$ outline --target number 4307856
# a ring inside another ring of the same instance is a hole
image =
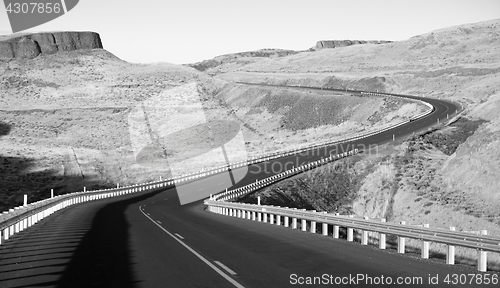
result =
[[[17,14],[21,13],[26,14],[28,13],[33,14],[42,14],[46,13],[48,14],[52,13],[59,14],[61,11],[61,3],[9,3],[5,10],[9,13],[13,13]]]

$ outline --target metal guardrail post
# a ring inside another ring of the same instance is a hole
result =
[[[399,236],[398,237],[398,242],[397,240],[398,246],[398,253],[403,254],[405,253],[405,237]],[[406,224],[405,221],[401,221],[400,223],[401,225],[405,225]]]
[[[334,225],[333,228],[333,238],[338,239],[339,237],[339,228],[341,228],[337,225]]]
[[[297,219],[298,218],[294,217],[292,219],[292,229],[297,229]]]
[[[307,223],[305,219],[301,219],[301,230],[305,232],[307,229]]]
[[[284,227],[287,227],[288,229],[289,225],[289,217],[288,216],[284,216]]]
[[[386,234],[382,233],[379,233],[379,249],[386,249]],[[387,219],[383,218],[382,217],[381,222],[385,223]]]
[[[322,223],[322,234],[323,236],[327,236],[328,234],[328,224],[326,223]]]
[[[451,245],[448,244],[447,247],[446,264],[450,265],[454,265],[455,263],[455,246]],[[451,232],[452,231],[455,231],[455,227],[450,227]]]
[[[354,231],[353,230],[355,229],[348,227],[347,228],[347,241],[352,242],[353,242],[353,233]]]
[[[368,231],[364,230],[362,230],[361,233],[361,245],[368,245]]]
[[[480,272],[486,272],[487,270],[487,252],[480,249],[478,249],[477,255],[478,260],[478,264],[477,264],[479,273]],[[487,235],[487,230],[481,230],[480,235]]]
[[[421,254],[421,258],[424,259],[429,259],[429,249],[430,243],[427,241],[422,241]],[[429,228],[429,224],[423,224],[424,229],[425,228]]]
[[[316,221],[310,221],[311,223],[310,232],[314,234],[316,233]]]

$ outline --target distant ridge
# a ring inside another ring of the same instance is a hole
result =
[[[386,44],[391,43],[394,41],[380,40],[322,40],[317,42],[315,46],[310,49],[314,50],[318,50],[331,48],[344,47],[353,45],[366,44]]]
[[[302,51],[287,50],[285,49],[273,49],[267,48],[254,51],[250,51],[228,54],[221,55],[216,57],[212,59],[206,60],[199,62],[190,64],[186,64],[186,66],[189,66],[203,72],[211,68],[214,68],[223,64],[238,61],[246,63],[250,63],[256,60],[249,60],[252,58],[277,58],[296,54]]]

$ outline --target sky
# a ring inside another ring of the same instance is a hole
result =
[[[318,40],[390,40],[397,41],[445,27],[500,18],[500,0],[302,0],[143,0],[139,1],[121,0],[80,0],[77,6],[65,15],[29,30],[34,32],[51,31],[94,31],[99,33],[105,49],[126,61],[137,63],[166,62],[177,64],[192,63],[212,58],[219,55],[268,48],[304,50],[314,46]],[[12,34],[5,7],[0,4],[0,34]]]

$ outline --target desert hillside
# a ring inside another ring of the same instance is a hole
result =
[[[437,30],[402,41],[380,45],[368,44],[300,53],[274,59],[265,59],[233,69],[220,67],[217,77],[225,80],[280,84],[306,85],[322,87],[355,88],[426,96],[452,100],[462,104],[466,110],[459,121],[430,133],[420,135],[395,147],[391,152],[356,160],[360,169],[345,171],[348,182],[342,202],[326,204],[321,201],[306,201],[309,207],[354,213],[359,215],[417,224],[426,223],[440,227],[455,226],[463,230],[489,229],[489,233],[498,235],[500,222],[500,170],[500,115],[497,111],[500,107],[500,19]],[[309,196],[299,195],[295,187],[307,186],[330,187],[322,171],[312,176],[293,180],[262,192],[274,203],[281,201],[285,203],[294,197],[303,203]],[[388,150],[382,146],[379,152]]]
[[[1,146],[0,161],[1,181],[0,206],[4,209],[18,204],[23,194],[29,194],[29,202],[50,196],[50,189],[54,189],[56,194],[82,190],[85,185],[89,189],[116,186],[116,183],[129,184],[171,176],[168,169],[159,169],[152,171],[136,164],[132,150],[128,121],[129,113],[135,106],[156,95],[169,96],[164,92],[181,86],[182,90],[174,90],[173,94],[185,93],[199,95],[209,113],[222,114],[216,110],[222,108],[216,103],[207,99],[224,85],[224,81],[213,80],[191,68],[167,64],[142,65],[126,63],[104,49],[84,49],[46,55],[42,54],[32,59],[16,59],[0,62],[0,100]]]

